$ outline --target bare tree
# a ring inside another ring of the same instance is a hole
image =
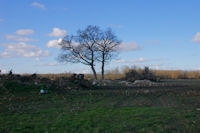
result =
[[[116,52],[118,44],[119,46],[121,42],[119,41],[111,29],[107,29],[106,31],[101,32],[100,39],[97,44],[98,46],[98,51],[100,52],[101,58],[97,58],[101,63],[101,70],[102,80],[104,80],[104,69],[105,63],[106,63],[112,59],[113,59],[114,52]]]
[[[76,36],[72,35],[69,35],[63,38],[62,42],[60,44],[62,51],[58,58],[60,62],[62,62],[81,63],[85,65],[86,65],[90,66],[93,72],[94,77],[97,81],[97,76],[95,68],[95,63],[97,60],[98,56],[97,45],[96,45],[98,40],[99,40],[100,31],[98,27],[96,26],[88,26],[86,29],[82,30],[78,30],[77,34]]]
[[[113,58],[113,54],[116,50],[116,48],[120,43],[120,42],[110,28],[104,31],[99,28],[100,27],[94,26],[88,26],[86,29],[82,30],[78,30],[77,35],[69,35],[63,38],[62,42],[60,44],[63,52],[59,55],[59,61],[63,62],[80,63],[90,66],[93,72],[94,78],[97,79],[97,73],[96,75],[95,65],[97,62],[101,62],[101,69],[102,79],[104,79],[104,69],[105,63],[109,61]]]

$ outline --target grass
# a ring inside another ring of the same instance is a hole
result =
[[[42,96],[38,94],[38,90],[41,86],[32,85],[34,86],[26,85],[32,88],[28,91],[23,91],[27,87],[23,87],[22,91],[15,91],[5,92],[0,94],[0,132],[6,133],[7,132],[44,132],[61,133],[59,132],[92,133],[133,133],[164,133],[195,133],[200,132],[200,111],[198,110],[200,107],[200,80],[194,80],[190,81],[176,81],[190,84],[185,87],[152,88],[128,89],[122,89],[92,90],[74,90],[58,92],[53,91],[48,94]],[[166,81],[170,83],[175,81]]]

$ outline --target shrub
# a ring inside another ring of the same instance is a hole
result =
[[[6,81],[4,84],[4,86],[8,91],[13,92],[19,92],[26,91],[30,91],[35,90],[33,91],[37,90],[38,91],[43,88],[44,90],[44,85],[40,84],[41,85],[35,85],[31,84],[33,85],[25,84],[15,81]]]
[[[157,77],[150,71],[149,67],[145,67],[143,71],[142,72],[143,79],[145,79],[153,81],[157,81],[158,77]]]
[[[150,71],[149,67],[145,67],[141,72],[136,71],[138,70],[133,69],[126,73],[126,77],[124,78],[128,81],[133,82],[136,80],[145,80],[143,79],[154,81],[158,81],[159,77],[157,77]]]
[[[134,82],[135,80],[139,80],[143,78],[142,74],[141,74],[134,69],[132,70],[130,70],[130,71],[126,73],[126,77],[125,78],[127,81]]]

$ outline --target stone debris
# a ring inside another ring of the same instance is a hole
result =
[[[44,90],[42,88],[40,91],[40,94],[44,94]]]
[[[93,80],[92,83],[92,85],[99,86],[106,86],[113,83],[112,82],[111,80]]]
[[[133,86],[132,82],[124,81],[120,81],[119,83],[123,85],[129,86]]]
[[[156,84],[156,83],[153,82],[149,80],[135,80],[133,83],[133,85],[140,86],[152,86]]]
[[[41,96],[43,94],[47,94],[49,92],[47,90],[41,89],[40,92]]]

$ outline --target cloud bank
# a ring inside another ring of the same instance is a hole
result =
[[[14,35],[7,35],[4,37],[8,40],[22,42],[32,42],[37,40],[35,40],[30,38],[22,37]]]
[[[138,50],[142,48],[135,42],[126,42],[128,43],[124,43],[120,44],[118,48],[117,47],[117,51],[121,52],[125,52]]]
[[[16,33],[18,35],[30,35],[34,34],[34,30],[30,29],[19,29],[21,30],[17,30]]]
[[[6,47],[4,51],[0,54],[0,57],[6,58],[17,57],[42,57],[49,56],[49,55],[48,51],[44,51],[40,48],[37,47],[33,45],[29,45],[25,43],[21,42],[20,43],[12,44],[3,44],[4,47]]]
[[[119,60],[115,60],[115,63],[142,63],[148,61],[148,60],[141,57],[141,58],[130,60],[121,59]]]

